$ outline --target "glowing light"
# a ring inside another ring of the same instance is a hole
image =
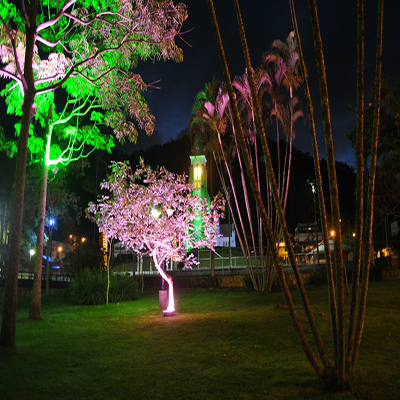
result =
[[[335,230],[331,230],[330,233],[331,237],[335,237],[336,233]]]
[[[83,238],[82,236],[81,241],[83,244],[86,240],[86,238],[84,237]]]
[[[58,252],[62,252],[63,251],[63,247],[61,246],[60,246],[57,248]]]
[[[168,284],[168,305],[166,310],[163,310],[163,315],[166,316],[171,316],[175,315],[175,308],[173,290],[173,283],[172,278],[165,273],[161,267],[161,266],[156,263],[155,264],[156,268],[162,277]]]
[[[33,256],[35,254],[35,250],[34,249],[30,249],[29,252],[30,256]]]
[[[54,218],[50,218],[49,221],[49,226],[54,226],[55,222]]]
[[[72,233],[71,235],[70,233],[69,238],[72,239],[73,237]]]
[[[352,234],[352,237],[355,237],[356,235],[356,233],[354,231]]]
[[[159,210],[155,208],[154,207],[151,211],[151,214],[153,218],[157,219],[159,218],[161,214]]]
[[[194,168],[194,185],[196,189],[200,189],[201,183],[201,167],[202,166],[198,165]]]

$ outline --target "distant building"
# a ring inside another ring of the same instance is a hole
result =
[[[219,232],[221,236],[216,238],[216,246],[219,247],[229,247],[229,236],[231,239],[231,247],[236,247],[236,234],[233,222],[230,228],[229,224],[220,224],[219,231]]]
[[[318,260],[319,263],[324,264],[326,263],[325,254],[325,245],[323,241],[320,245],[319,243],[318,249],[316,248],[312,249],[307,255],[310,261],[313,262],[317,260]],[[349,260],[349,255],[352,251],[351,246],[342,243],[343,260],[346,262]],[[334,243],[333,239],[329,239],[329,248],[331,253],[332,261],[334,258],[334,254],[333,256],[334,248]]]
[[[296,252],[306,253],[315,248],[316,248],[317,242],[320,243],[323,239],[323,233],[315,223],[299,223],[295,229],[295,243],[297,248]]]

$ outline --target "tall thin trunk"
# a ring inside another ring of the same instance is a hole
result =
[[[327,217],[324,197],[322,187],[322,181],[320,167],[318,147],[316,135],[316,131],[313,106],[311,96],[308,80],[307,71],[300,38],[294,4],[294,0],[290,0],[293,26],[296,34],[298,45],[304,89],[307,102],[308,115],[311,139],[313,149],[314,167],[316,182],[321,222],[324,243],[329,243]],[[327,276],[329,291],[330,311],[332,338],[335,362],[337,362],[337,313],[336,294],[330,247],[331,246],[324,246],[327,270]]]
[[[333,227],[336,233],[334,239],[334,251],[336,272],[338,311],[337,360],[337,366],[339,386],[344,386],[345,382],[345,341],[344,310],[344,271],[342,247],[342,240],[338,194],[336,172],[330,112],[328,89],[326,75],[322,41],[317,10],[316,0],[308,0],[310,14],[313,34],[317,65],[321,104],[321,109],[325,140],[325,145],[327,157],[328,180],[329,184],[331,210]]]
[[[348,333],[347,337],[346,360],[346,367],[348,371],[351,369],[351,363],[352,359],[355,335],[356,319],[356,314],[358,303],[360,274],[362,254],[363,226],[363,218],[364,188],[363,181],[364,177],[363,172],[363,165],[364,117],[364,0],[358,0],[357,3],[357,67],[357,110],[356,133],[357,178],[356,179],[356,200],[355,235],[354,257],[352,279],[351,303],[350,308]]]
[[[39,220],[39,224],[37,232],[36,258],[34,276],[32,291],[31,304],[29,319],[38,320],[41,318],[41,293],[42,271],[43,252],[44,232],[45,222],[46,200],[47,185],[48,169],[47,165],[43,162],[43,170],[41,191],[40,198]]]
[[[262,200],[261,194],[258,189],[253,167],[248,153],[242,128],[237,104],[227,63],[217,20],[214,7],[212,0],[208,0],[209,8],[215,36],[220,56],[224,74],[227,83],[231,107],[232,107],[235,130],[237,132],[240,146],[243,153],[245,163],[250,182],[263,222],[265,233],[271,249],[280,280],[283,293],[295,328],[299,336],[302,345],[308,359],[317,375],[322,376],[323,372],[306,336],[293,303],[282,265],[280,261],[276,247],[274,244],[274,238],[272,232],[272,228]]]
[[[257,249],[255,246],[253,227],[250,204],[249,203],[249,199],[244,170],[243,164],[240,153],[240,147],[237,141],[237,136],[233,125],[233,134],[237,151],[237,155],[240,169],[241,179],[244,197],[246,208],[247,216],[251,233],[253,248],[254,261],[255,265],[256,272],[257,272],[259,263]],[[252,279],[254,282],[257,281],[257,286],[253,286],[255,290],[260,290],[260,285],[261,283],[258,278],[258,274],[257,277],[254,272],[252,263],[253,257],[249,250],[250,270],[252,275]],[[249,248],[246,236],[246,246]],[[246,233],[243,227],[243,231],[244,237]],[[239,207],[237,204],[238,209],[239,211]]]
[[[295,255],[283,212],[281,198],[280,200],[279,191],[274,176],[272,164],[261,114],[260,106],[257,100],[257,96],[255,88],[254,77],[254,72],[251,63],[242,19],[238,2],[238,0],[234,0],[234,3],[236,11],[244,56],[248,71],[251,94],[254,100],[257,129],[259,133],[265,158],[266,167],[269,177],[275,205],[279,220],[280,228],[282,231],[289,257],[290,262],[293,270],[297,285],[312,333],[322,361],[325,368],[330,370],[331,366],[319,331],[315,320],[301,274],[299,270]],[[271,231],[270,242],[270,247],[274,246],[276,255],[278,255],[275,242],[276,238]],[[278,256],[278,263],[274,260],[279,272],[279,270],[282,266]],[[259,207],[266,211],[260,195],[260,202]],[[255,193],[254,187],[252,192]]]
[[[49,291],[50,271],[50,261],[53,248],[52,239],[53,231],[54,227],[52,224],[49,229],[49,237],[47,245],[46,269],[45,284],[45,290],[46,296],[49,296]],[[50,215],[52,215],[51,212]],[[54,257],[53,260],[54,262]]]
[[[32,0],[28,12],[29,24],[26,29],[26,44],[24,70],[24,75],[27,85],[24,89],[24,102],[22,108],[22,114],[20,134],[18,141],[18,148],[15,178],[14,201],[10,234],[10,243],[8,264],[3,309],[2,323],[0,341],[0,346],[12,348],[15,347],[16,316],[17,306],[18,278],[18,273],[20,254],[22,225],[26,171],[27,153],[27,145],[29,134],[29,128],[32,116],[32,107],[34,103],[35,91],[32,63],[36,29],[37,0]]]
[[[383,11],[384,1],[380,0],[378,7],[377,49],[376,52],[376,64],[374,112],[373,135],[371,145],[371,157],[369,173],[368,190],[367,204],[366,209],[365,236],[363,250],[363,264],[361,288],[360,302],[358,312],[354,347],[351,371],[354,372],[357,363],[359,351],[364,325],[366,308],[366,304],[369,282],[369,273],[371,260],[372,240],[373,215],[374,209],[374,196],[376,173],[377,153],[379,132],[380,116],[381,90],[382,54],[383,22]]]
[[[41,292],[42,270],[43,244],[44,240],[45,219],[47,192],[48,167],[43,159],[43,170],[40,200],[37,236],[36,255],[37,253],[32,291],[31,304],[29,319],[38,320],[41,318]],[[51,124],[53,103],[51,102],[49,106],[48,115],[46,125],[46,137],[47,141],[51,141]]]
[[[246,236],[246,232],[241,212],[240,211],[237,195],[232,176],[230,169],[223,150],[222,141],[219,133],[217,133],[218,140],[220,147],[220,149],[228,176],[234,198],[235,204],[239,220],[240,222],[241,232],[238,228],[237,222],[234,214],[230,196],[228,195],[227,188],[222,172],[219,171],[221,181],[222,181],[226,197],[236,230],[239,242],[248,267],[253,286],[256,291],[260,288],[255,276],[252,263],[252,258],[248,242]],[[244,180],[243,175],[243,170],[240,159],[240,154],[238,153],[238,157],[241,170],[242,182],[245,200],[246,208],[248,212],[249,223],[251,224],[251,217],[249,213],[250,208],[248,202],[247,191]],[[242,236],[241,231],[243,234],[243,239]]]
[[[49,288],[50,268],[50,261],[52,250],[52,236],[54,227],[52,225],[49,230],[49,238],[47,246],[46,268],[46,283],[45,281],[46,296],[49,296]]]

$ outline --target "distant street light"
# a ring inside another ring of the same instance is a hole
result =
[[[84,237],[81,238],[81,243],[84,243],[86,240],[86,238]]]
[[[31,264],[31,259],[34,254],[35,254],[35,250],[34,249],[30,249],[29,251],[30,257],[30,262]]]

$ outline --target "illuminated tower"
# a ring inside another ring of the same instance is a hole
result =
[[[204,154],[200,154],[202,153],[198,145],[192,150],[192,154],[190,157],[191,161],[190,172],[190,183],[194,186],[195,192],[201,197],[206,199],[210,204],[210,197],[207,190],[207,171],[206,166],[207,160]],[[199,226],[201,232],[202,232],[202,228],[200,226],[200,221],[195,220],[195,224]],[[199,235],[202,235],[200,232]]]
[[[197,155],[190,155],[191,162],[190,173],[190,182],[194,187],[197,194],[206,199],[210,202],[210,198],[207,189],[207,173],[206,166],[207,160],[204,154],[202,155],[197,154]]]

